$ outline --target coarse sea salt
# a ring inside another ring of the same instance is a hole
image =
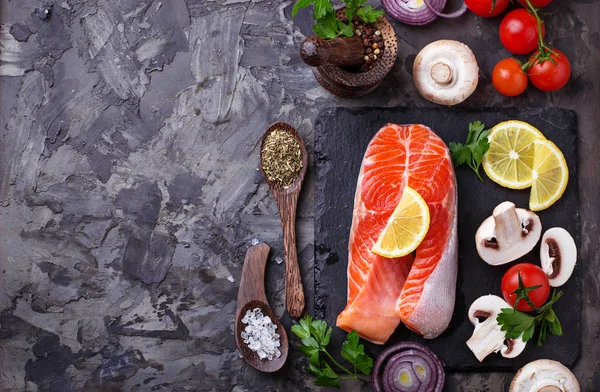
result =
[[[281,356],[280,345],[280,335],[276,333],[277,326],[272,321],[269,316],[265,316],[262,312],[260,308],[256,308],[248,310],[242,319],[241,322],[247,326],[240,334],[243,341],[252,351],[256,352],[260,359],[272,360]]]

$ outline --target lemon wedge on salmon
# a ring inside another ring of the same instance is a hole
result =
[[[534,141],[546,138],[543,135],[538,129],[527,123],[516,120],[511,120],[500,123],[493,127],[488,136],[490,147],[488,151],[484,156],[482,160],[482,165],[488,177],[495,182],[505,187],[513,189],[524,189],[532,186],[533,180],[532,175],[532,171],[534,156]]]
[[[429,208],[427,204],[420,194],[412,188],[405,186],[401,199],[391,216],[386,226],[379,236],[376,243],[371,250],[374,253],[387,258],[395,258],[404,256],[414,251],[424,239],[430,224],[430,219]]]

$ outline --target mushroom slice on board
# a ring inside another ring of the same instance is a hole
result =
[[[475,326],[473,334],[466,344],[481,363],[490,353],[500,351],[502,356],[506,358],[513,358],[519,355],[525,349],[526,343],[521,339],[522,335],[516,339],[505,339],[505,332],[501,328],[496,319],[502,308],[510,308],[510,305],[500,297],[493,295],[487,295],[479,298],[470,306],[468,316],[471,323]]]
[[[566,283],[572,274],[577,260],[577,249],[574,241],[570,234],[563,228],[556,227],[548,230],[543,234],[540,250],[540,257],[541,265],[549,280],[550,286],[555,287],[559,287]]]
[[[477,230],[475,238],[477,251],[481,258],[487,263],[491,265],[502,265],[522,257],[533,249],[540,238],[542,231],[542,227],[539,217],[534,213],[525,209],[515,208],[514,203],[506,201],[498,205],[493,211],[493,215],[485,220]]]
[[[451,106],[464,101],[473,93],[478,83],[478,65],[474,55],[470,48],[461,42],[450,40],[438,40],[424,47],[416,56],[413,66],[413,76],[414,82],[420,94],[426,99],[435,103]]]
[[[571,371],[559,362],[545,359],[541,359],[529,363],[520,369],[515,375],[510,385],[509,392],[580,392],[580,387],[577,380]]]

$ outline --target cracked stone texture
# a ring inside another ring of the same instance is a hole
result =
[[[479,88],[463,106],[553,106],[575,109],[579,114],[580,190],[582,237],[580,261],[584,302],[581,358],[574,370],[586,392],[600,384],[600,275],[600,253],[596,235],[600,221],[599,104],[600,7],[597,0],[553,1],[546,17],[547,37],[569,56],[573,64],[572,80],[562,91],[548,95],[533,89],[517,99],[505,98],[494,92],[490,80],[491,68],[506,55],[496,35],[500,19],[484,20],[469,14],[455,20],[440,20],[419,29],[393,22],[400,41],[397,63],[380,88],[368,96],[352,100],[336,98],[320,88],[298,55],[299,44],[310,31],[310,13],[303,11],[291,21],[292,1],[242,0],[57,0],[53,2],[0,0],[0,223],[0,391],[79,391],[110,390],[145,391],[263,391],[316,389],[303,369],[305,363],[293,349],[285,369],[274,375],[260,374],[246,364],[236,350],[233,334],[235,302],[244,253],[254,238],[272,245],[265,289],[272,305],[288,329],[292,320],[284,312],[284,265],[274,262],[283,256],[282,236],[275,204],[257,168],[260,135],[272,121],[287,121],[297,127],[312,154],[312,127],[318,111],[327,106],[433,106],[416,94],[411,77],[412,62],[419,49],[434,39],[453,38],[467,43],[474,51],[481,67]],[[309,169],[298,212],[298,249],[308,306],[312,310],[313,264],[313,175]],[[450,391],[505,391],[512,374],[451,374],[446,387]],[[367,390],[366,386],[348,383],[343,390]]]

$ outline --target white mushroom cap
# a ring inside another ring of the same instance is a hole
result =
[[[542,268],[548,277],[550,286],[555,287],[559,287],[566,283],[572,274],[577,260],[577,249],[574,241],[570,234],[564,228],[555,227],[546,231],[542,239],[540,250],[540,259]]]
[[[510,308],[510,305],[500,297],[493,295],[487,295],[479,298],[470,306],[468,314],[469,320],[475,327],[472,337],[467,341],[467,345],[481,363],[490,353],[500,351],[502,356],[506,358],[513,358],[517,356],[524,350],[526,343],[520,337],[516,339],[505,339],[505,332],[501,328],[496,319],[502,308]],[[481,322],[478,317],[485,318],[485,320]]]
[[[580,392],[580,388],[577,380],[571,371],[559,362],[545,359],[541,359],[529,363],[520,369],[515,375],[509,389],[509,392]]]
[[[542,231],[541,223],[538,216],[534,212],[519,208],[515,208],[515,204],[507,201],[500,204],[493,210],[493,215],[485,220],[477,230],[475,240],[478,253],[485,262],[491,265],[502,265],[522,257],[533,249],[540,238]]]
[[[460,103],[469,97],[474,91],[478,83],[478,66],[473,52],[463,43],[451,40],[438,40],[424,47],[416,56],[413,66],[413,79],[420,94],[426,99],[435,103],[451,106]]]

